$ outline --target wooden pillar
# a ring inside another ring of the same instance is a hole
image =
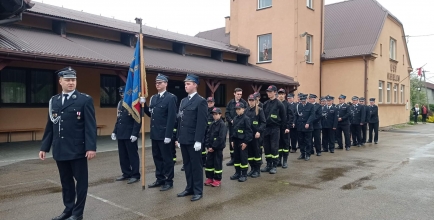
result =
[[[251,86],[255,94],[257,91],[259,93],[262,87],[262,85],[252,84]]]
[[[220,81],[208,79],[205,79],[205,81],[207,85],[211,92],[211,97],[214,97],[214,93],[215,93],[221,83]]]
[[[125,73],[121,71],[116,71],[116,73],[121,79],[125,84],[127,80],[127,73]]]

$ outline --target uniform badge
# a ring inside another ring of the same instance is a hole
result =
[[[57,113],[55,112],[52,113],[53,118],[57,118]]]
[[[80,114],[81,116],[81,112],[77,112],[77,119],[80,120],[81,119]]]
[[[178,117],[181,118],[183,117],[183,111],[181,111],[178,113]]]
[[[76,95],[72,95],[72,97],[71,95],[72,99],[76,99]]]

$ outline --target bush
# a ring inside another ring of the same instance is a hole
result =
[[[418,115],[417,120],[417,122],[421,122],[422,120],[422,115]],[[414,122],[414,117],[411,113],[410,120],[412,122]],[[432,117],[431,115],[430,117]]]
[[[434,123],[434,116],[430,116],[427,118],[427,122],[430,123]]]

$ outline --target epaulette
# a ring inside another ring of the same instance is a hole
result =
[[[91,96],[87,94],[83,93],[80,93],[80,94],[89,98],[91,98]]]
[[[53,96],[52,95],[52,99],[55,99],[57,97],[59,100],[61,96],[62,98],[61,94],[57,94]]]

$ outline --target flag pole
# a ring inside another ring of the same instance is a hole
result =
[[[144,60],[143,53],[143,45],[142,24],[142,19],[140,18],[136,18],[136,23],[140,25],[139,43],[140,47],[139,52],[140,50],[140,72],[141,92],[140,90],[141,97],[147,97],[148,95],[146,81],[146,76]],[[142,136],[141,141],[142,146],[141,153],[141,178],[142,190],[146,189],[145,185],[146,179],[145,173],[146,175],[145,168],[145,132],[144,103],[142,103],[141,106],[141,118],[142,125],[141,123],[141,132]]]

